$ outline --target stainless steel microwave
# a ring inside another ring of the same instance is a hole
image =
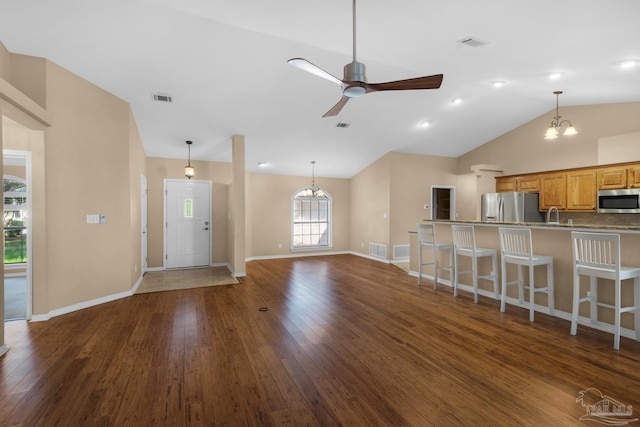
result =
[[[598,190],[598,213],[640,213],[640,189],[620,189],[616,190]]]

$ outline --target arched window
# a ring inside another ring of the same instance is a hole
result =
[[[23,263],[27,262],[27,245],[26,240],[28,203],[27,196],[27,188],[25,180],[21,178],[9,175],[5,175],[3,180],[4,210],[4,236],[5,240],[4,257],[4,264],[10,264]]]
[[[332,244],[331,221],[332,198],[327,192],[314,185],[296,192],[292,197],[292,241],[291,245],[292,249],[312,249],[329,248]]]

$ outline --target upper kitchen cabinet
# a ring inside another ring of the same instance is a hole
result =
[[[539,198],[540,210],[545,211],[552,207],[556,207],[559,210],[567,210],[567,173],[559,173],[557,174],[546,174],[540,175],[540,194]]]
[[[531,192],[540,192],[540,179],[538,175],[533,175],[531,176],[507,177],[500,177],[496,178],[496,192],[520,191]]]
[[[625,167],[613,167],[609,168],[601,168],[597,170],[597,189],[622,189],[627,188],[628,176],[628,169]]]
[[[508,178],[496,178],[496,192],[504,192],[517,191],[517,182],[516,178],[510,177]]]
[[[597,177],[596,170],[588,169],[589,170],[576,171],[567,173],[567,210],[580,211],[596,211],[597,194],[596,177]]]
[[[640,165],[636,165],[638,166],[632,166],[628,168],[628,179],[627,184],[629,188],[640,188]]]

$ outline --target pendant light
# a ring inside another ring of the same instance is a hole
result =
[[[559,108],[558,103],[559,95],[563,93],[562,91],[555,91],[553,92],[556,96],[556,114],[553,119],[550,126],[547,130],[544,138],[548,140],[557,138],[563,126],[567,125],[566,129],[564,130],[563,135],[570,136],[578,133],[569,120],[564,120],[560,121]]]
[[[311,186],[303,190],[303,195],[307,197],[315,198],[319,197],[322,198],[326,198],[324,191],[315,185],[315,161],[311,161],[312,169],[312,182]]]
[[[192,144],[192,141],[187,140],[186,143],[188,147],[188,165],[185,166],[184,171],[185,176],[189,179],[190,179],[195,175],[195,171],[193,166],[191,166],[190,161],[190,148]]]

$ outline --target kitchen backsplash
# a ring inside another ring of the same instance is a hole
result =
[[[560,222],[566,224],[570,218],[572,219],[574,224],[605,225],[627,225],[640,226],[640,214],[603,214],[584,212],[560,212]]]

